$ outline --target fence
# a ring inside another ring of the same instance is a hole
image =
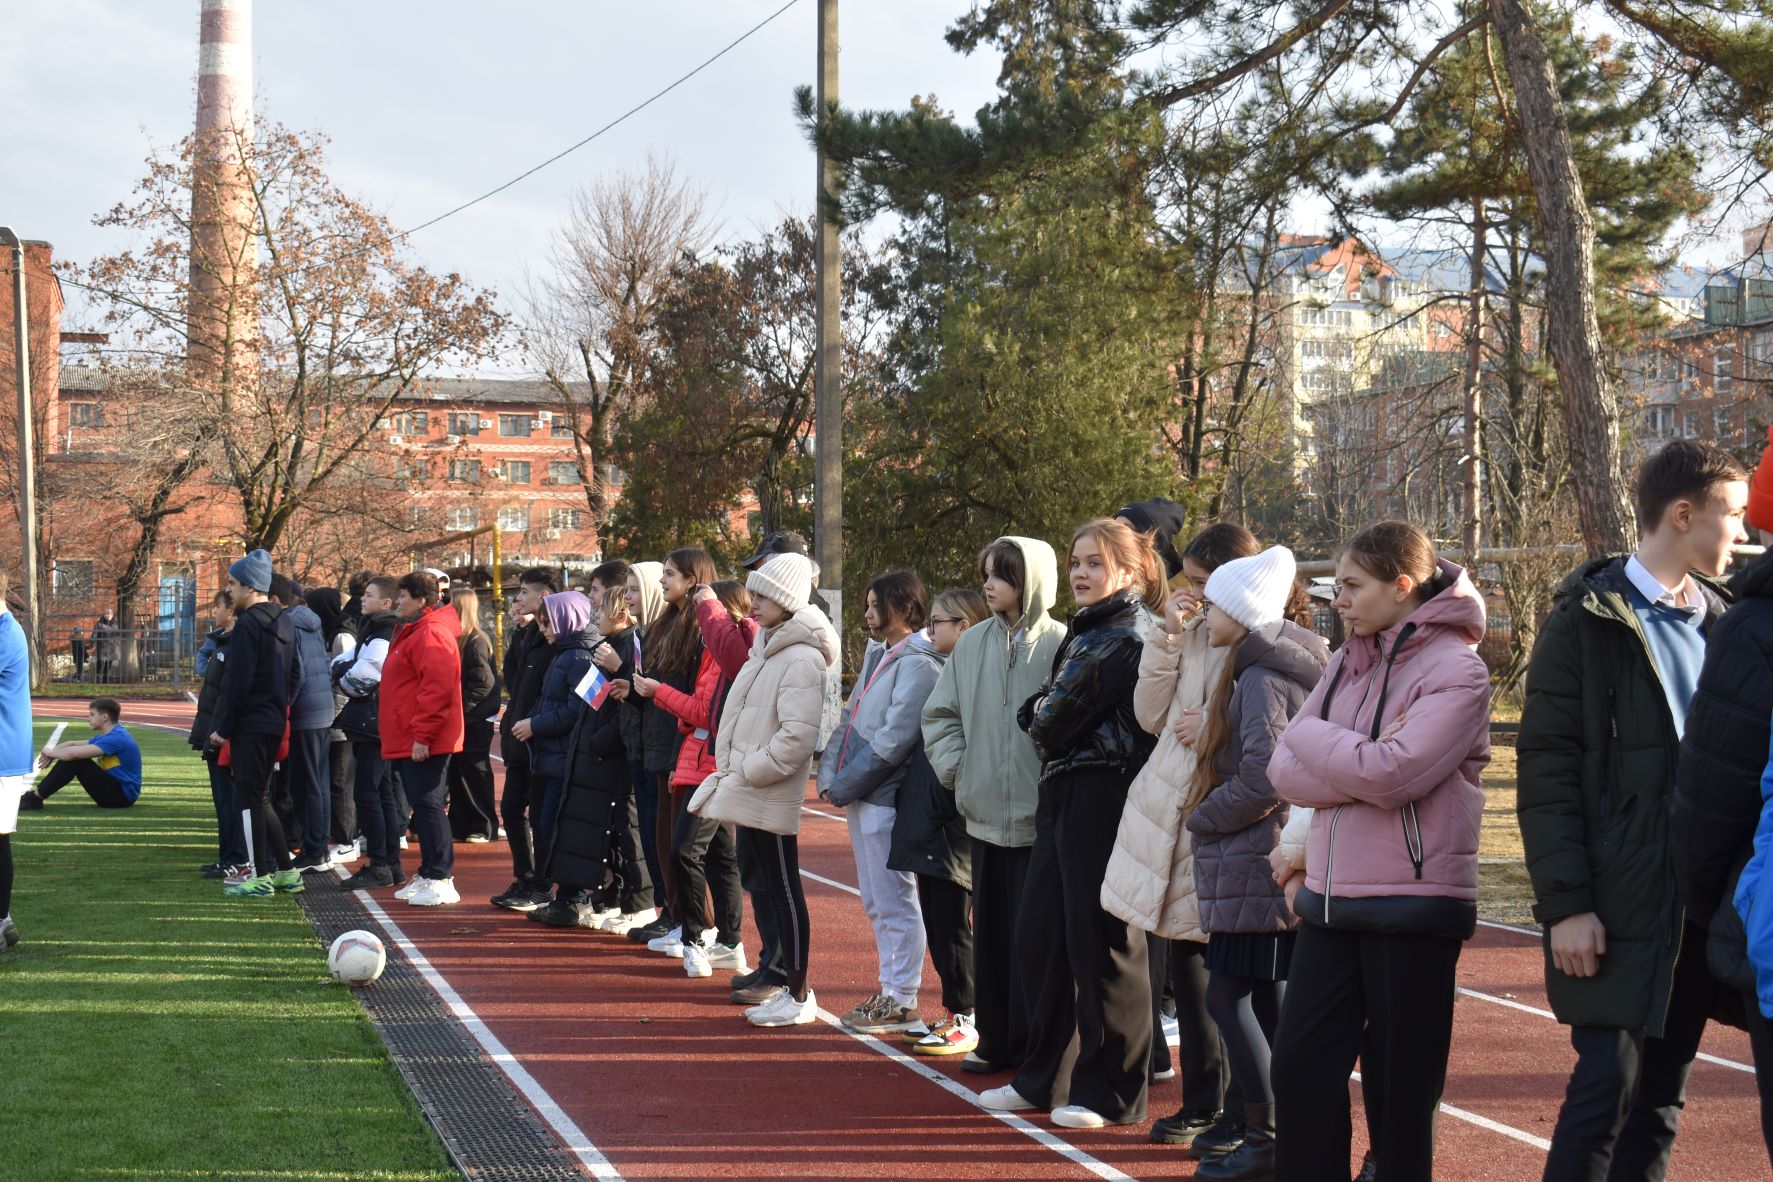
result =
[[[100,618],[98,612],[50,601],[42,617],[44,676],[49,681],[121,685],[153,684],[175,690],[194,689],[200,681],[195,672],[195,656],[208,630],[208,619],[197,619],[193,598],[175,585],[137,604],[132,627],[126,629]]]

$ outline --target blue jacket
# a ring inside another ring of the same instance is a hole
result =
[[[592,665],[592,648],[598,636],[594,631],[557,637],[551,646],[553,656],[545,673],[540,694],[529,716],[533,734],[531,746],[531,768],[534,773],[555,780],[563,779],[566,771],[566,756],[574,726],[585,704],[573,691]]]
[[[35,751],[33,743],[28,650],[22,629],[10,611],[0,611],[0,776],[30,775],[33,771]]]
[[[332,727],[336,711],[330,674],[330,659],[319,618],[306,604],[298,604],[285,610],[279,624],[293,630],[293,657],[290,664],[290,727],[292,732],[327,729]]]
[[[1773,787],[1773,750],[1770,750],[1768,765],[1761,778],[1762,806],[1751,855],[1738,880],[1734,900],[1746,932],[1748,957],[1754,971],[1756,990],[1762,1014],[1773,1018],[1773,864]]]

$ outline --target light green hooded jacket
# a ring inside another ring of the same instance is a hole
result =
[[[941,782],[956,794],[956,802],[970,836],[1000,847],[1032,846],[1041,763],[1030,737],[1017,725],[1017,711],[1051,675],[1054,658],[1066,632],[1065,626],[1049,616],[1059,586],[1056,554],[1046,542],[1020,537],[1004,537],[1022,552],[1026,572],[1022,618],[1013,632],[1000,613],[963,633],[942,671],[923,711],[922,724],[926,753]]]

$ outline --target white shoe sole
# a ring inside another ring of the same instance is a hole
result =
[[[428,881],[415,876],[414,878],[395,892],[393,896],[397,900],[408,901],[423,888]]]
[[[1107,1122],[1101,1115],[1083,1106],[1068,1105],[1052,1110],[1051,1117],[1053,1123],[1062,1127],[1077,1129],[1097,1129],[1105,1127]]]
[[[713,968],[704,961],[700,966],[691,963],[686,960],[685,965],[686,976],[693,978],[707,978],[713,976]]]
[[[1010,1085],[1004,1085],[979,1094],[978,1101],[982,1107],[996,1111],[1034,1111],[1038,1106],[1023,1097]]]
[[[761,1028],[769,1029],[811,1024],[817,1020],[816,1011],[809,1008],[797,1008],[793,1013],[779,1011],[777,1015],[765,1018],[761,1016],[749,1019],[752,1025]]]
[[[459,894],[452,896],[440,895],[433,893],[415,894],[406,901],[411,905],[418,906],[440,906],[457,904],[461,901]]]

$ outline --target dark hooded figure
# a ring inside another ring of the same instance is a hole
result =
[[[1182,569],[1180,555],[1174,544],[1186,526],[1186,508],[1180,504],[1163,496],[1124,505],[1114,514],[1142,533],[1152,535],[1156,549],[1164,564],[1167,579],[1174,580]]]

